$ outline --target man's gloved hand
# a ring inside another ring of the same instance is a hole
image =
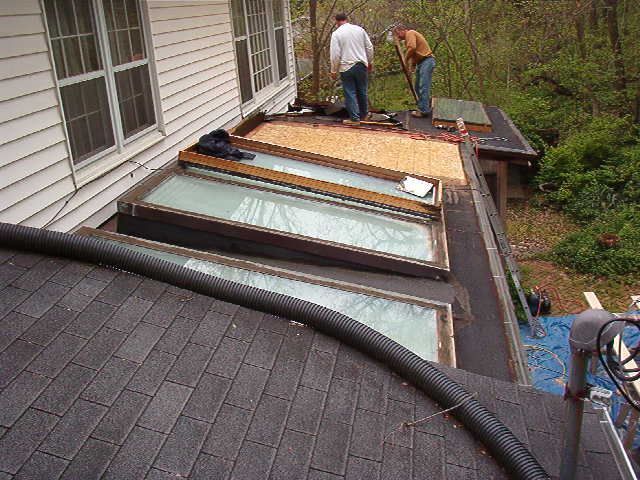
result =
[[[335,72],[331,72],[330,75],[333,80],[336,80],[337,78],[337,73]]]

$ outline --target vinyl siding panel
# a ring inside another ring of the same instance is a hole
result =
[[[0,71],[0,80],[18,77],[32,74],[49,70],[50,66],[49,61],[49,56],[48,52],[40,52],[38,53],[5,59],[2,60],[3,70]]]
[[[4,144],[30,135],[61,123],[60,113],[57,106],[45,110],[33,112],[27,115],[0,124],[0,144]]]
[[[30,135],[0,146],[0,167],[28,157],[38,152],[45,151],[52,146],[65,141],[65,134],[61,123]],[[47,164],[42,164],[43,169]]]
[[[0,38],[0,58],[21,57],[19,56],[40,52],[46,52],[48,49],[45,35],[40,33],[28,35],[22,35]]]
[[[7,0],[0,0],[0,221],[18,223],[39,211],[46,206],[73,191],[72,171],[69,161],[64,129],[64,123],[58,103],[58,98],[45,30],[45,22],[38,0],[22,0],[18,2]]]
[[[235,64],[233,54],[226,53],[214,59],[209,62],[196,65],[190,64],[191,72],[189,75],[177,79],[160,87],[160,95],[163,100],[182,94],[187,94],[189,89],[213,78],[218,75],[231,71],[235,78]]]
[[[182,30],[175,32],[170,32],[154,35],[154,41],[157,49],[164,46],[176,44],[205,37],[208,37],[220,34],[223,28],[229,28],[230,25],[226,19],[221,24],[217,24],[199,28],[193,28]]]
[[[58,108],[58,99],[54,89],[49,89],[26,96],[14,98],[0,103],[0,129],[2,123],[28,115],[31,113],[38,112],[53,107]],[[0,143],[4,140],[1,136]]]
[[[41,15],[39,14],[7,17],[0,17],[0,37],[8,37],[25,35],[43,33],[45,30]]]
[[[242,118],[237,78],[229,5],[227,1],[151,1],[143,3],[150,33],[150,62],[155,75],[153,82],[157,88],[159,123],[163,128],[164,135],[157,131],[132,142],[122,154],[115,153],[76,173],[80,183],[93,169],[97,173],[75,189],[62,118],[57,104],[58,100],[39,1],[29,0],[20,5],[20,22],[10,23],[15,16],[12,0],[0,0],[0,25],[12,25],[4,38],[0,38],[0,184],[0,220],[34,226],[42,226],[57,216],[48,228],[66,231],[85,225],[97,226],[115,213],[117,198],[148,176],[151,171],[125,160],[129,159],[151,168],[159,168],[176,159],[179,150],[194,144],[201,135],[216,128],[231,128]],[[271,110],[284,108],[295,94],[291,56],[289,60],[290,78],[267,91],[262,105],[255,107]],[[100,161],[114,166],[110,171],[100,171]]]
[[[68,170],[68,157],[67,148],[63,139],[61,141],[21,159],[19,159],[0,167],[0,190],[1,190],[15,183],[32,175],[37,172],[47,168],[51,165],[67,165]]]
[[[185,5],[165,7],[159,6],[160,2],[153,2],[161,8],[152,8],[149,17],[152,22],[162,26],[162,21],[168,21],[177,24],[180,19],[185,19],[203,17],[217,13],[228,13],[226,2],[212,2],[206,3],[202,2],[194,5]]]
[[[9,0],[3,0],[0,4],[0,16],[8,16],[15,17],[15,16],[35,14],[36,15],[40,14],[40,4],[39,0],[21,0],[17,1]]]
[[[167,95],[175,93],[173,83],[182,80],[188,80],[191,76],[209,69],[215,69],[220,65],[229,61],[233,61],[235,66],[235,57],[233,52],[224,50],[226,52],[216,56],[207,58],[201,61],[190,63],[187,68],[176,69],[158,74],[158,82],[160,86],[161,95],[163,98]]]

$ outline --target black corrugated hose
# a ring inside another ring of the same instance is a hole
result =
[[[306,324],[362,351],[385,364],[407,380],[413,383],[444,408],[462,404],[452,412],[463,425],[490,450],[492,454],[514,479],[549,479],[548,475],[531,453],[504,424],[476,400],[461,386],[428,362],[380,333],[344,315],[313,303],[225,280],[107,242],[99,239],[9,224],[0,223],[0,245],[4,247],[38,252],[113,267],[144,276],[225,301]]]

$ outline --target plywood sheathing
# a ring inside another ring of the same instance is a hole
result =
[[[246,137],[265,142],[360,163],[367,164],[407,173],[441,178],[446,184],[467,184],[460,155],[458,145],[434,140],[416,140],[406,133],[389,131],[373,131],[361,128],[273,121],[261,124]]]

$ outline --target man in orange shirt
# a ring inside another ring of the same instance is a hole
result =
[[[430,93],[433,73],[436,63],[432,50],[423,35],[402,25],[399,25],[394,28],[394,33],[400,40],[404,40],[406,48],[406,52],[405,63],[411,72],[415,67],[415,90],[418,97],[417,110],[410,112],[415,117],[428,117],[431,113],[431,104]]]

